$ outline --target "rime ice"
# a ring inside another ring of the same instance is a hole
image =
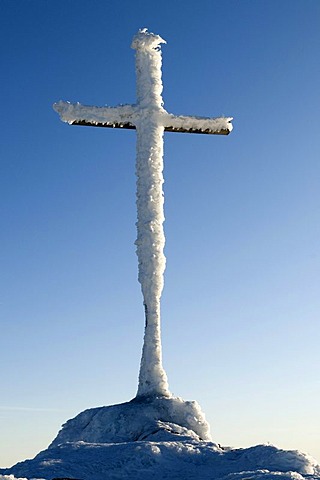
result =
[[[143,295],[146,317],[145,333],[140,370],[137,396],[170,396],[166,374],[162,366],[160,327],[160,300],[163,287],[163,276],[165,268],[165,261],[164,250],[165,238],[163,229],[164,215],[163,206],[164,202],[162,187],[164,181],[163,176],[163,138],[164,128],[159,121],[159,114],[163,111],[161,71],[161,53],[157,45],[164,42],[161,37],[149,34],[145,31],[140,31],[133,39],[132,48],[136,49],[137,98],[139,109],[139,115],[136,122],[137,136],[137,153],[136,164],[137,186],[137,238],[136,242],[139,267],[139,279]]]
[[[136,172],[137,178],[137,238],[136,243],[139,266],[138,278],[141,285],[146,321],[137,397],[159,396],[170,397],[167,379],[162,363],[160,324],[160,300],[164,282],[163,277],[166,262],[164,254],[165,237],[163,229],[164,215],[163,206],[164,202],[162,186],[164,181],[163,176],[163,131],[228,134],[232,129],[231,118],[208,118],[171,115],[163,107],[161,69],[162,63],[160,45],[165,42],[161,37],[142,29],[135,36],[131,46],[136,52],[137,103],[133,105],[121,105],[117,107],[90,107],[63,102],[59,102],[53,106],[64,121],[71,124],[113,127],[135,128],[137,132]]]

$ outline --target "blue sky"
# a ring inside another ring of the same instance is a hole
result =
[[[1,338],[0,467],[5,467],[36,454],[53,440],[62,423],[86,408],[123,402],[135,397],[144,323],[135,251],[135,131],[70,127],[60,122],[51,104],[61,99],[96,106],[135,102],[134,52],[130,48],[132,38],[139,28],[147,27],[168,41],[162,48],[165,109],[173,113],[208,116],[234,115],[234,131],[228,137],[173,134],[165,134],[165,221],[167,266],[162,306],[163,356],[171,391],[178,396],[199,401],[211,425],[214,442],[241,447],[269,442],[281,447],[305,450],[320,460],[319,407],[320,382],[319,207],[320,142],[318,132],[320,69],[320,4],[317,0],[167,1],[3,0],[0,5],[1,37],[1,207],[0,306]]]

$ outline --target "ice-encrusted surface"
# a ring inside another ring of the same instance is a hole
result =
[[[146,317],[144,339],[140,369],[137,396],[160,395],[170,396],[169,388],[166,373],[162,364],[162,357],[160,315],[160,304],[164,281],[164,273],[166,262],[164,252],[165,238],[163,226],[164,219],[163,170],[163,138],[164,128],[159,124],[158,115],[163,110],[161,68],[162,60],[159,45],[163,40],[157,35],[149,33],[145,30],[141,30],[134,38],[132,45],[136,50],[137,103],[139,111],[136,124],[137,134],[136,163],[137,189],[136,193],[137,215],[137,231],[136,250],[138,258],[138,279],[141,285]]]
[[[139,120],[141,112],[138,105],[119,105],[115,107],[104,106],[100,107],[96,106],[88,106],[78,103],[74,103],[59,101],[53,105],[54,110],[60,115],[62,121],[71,124],[81,121],[89,123],[93,125],[105,125],[114,126],[117,124],[123,125],[127,124],[131,125],[135,128]],[[175,115],[168,113],[163,107],[160,111],[156,112],[156,117],[158,125],[163,126],[165,130],[170,128],[171,131],[183,129],[190,132],[193,130],[217,132],[224,130],[231,132],[233,128],[232,123],[233,117],[207,117],[195,116]]]
[[[163,135],[165,130],[204,133],[230,132],[232,130],[231,117],[223,118],[204,118],[192,116],[177,116],[170,114],[164,109],[162,95],[163,88],[161,67],[162,59],[160,45],[166,42],[159,36],[143,28],[133,37],[132,46],[136,51],[136,84],[137,102],[133,105],[120,105],[116,107],[92,107],[62,102],[54,103],[54,108],[60,115],[62,120],[68,123],[114,127],[137,128],[136,168],[137,182],[137,231],[136,250],[138,258],[138,277],[141,287],[145,312],[145,330],[138,384],[137,397],[152,396],[170,396],[167,376],[162,363],[160,312],[160,303],[164,282],[164,274],[166,263],[164,252],[165,238],[163,226],[164,219],[163,170]]]

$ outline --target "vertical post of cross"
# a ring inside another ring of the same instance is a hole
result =
[[[137,153],[136,164],[137,186],[137,238],[136,243],[139,266],[139,277],[144,301],[146,321],[142,356],[140,368],[137,397],[148,396],[170,396],[166,374],[162,364],[161,338],[160,327],[160,299],[163,288],[163,276],[165,268],[165,261],[164,250],[165,238],[163,229],[164,215],[163,207],[164,203],[162,186],[164,181],[163,176],[163,140],[164,128],[159,120],[160,115],[164,112],[162,96],[161,63],[161,52],[158,44],[164,43],[160,36],[148,33],[143,29],[134,37],[132,46],[136,51],[137,115],[136,125],[137,135]]]

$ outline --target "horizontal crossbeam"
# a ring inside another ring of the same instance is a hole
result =
[[[82,105],[78,103],[74,104],[60,101],[54,105],[54,109],[58,112],[62,120],[72,125],[89,126],[111,128],[136,129],[137,122],[141,116],[146,114],[146,109],[142,108],[138,105],[120,105],[116,107],[93,107]],[[174,115],[167,112],[161,107],[155,109],[151,109],[150,114],[157,112],[155,117],[159,126],[163,126],[164,130],[168,132],[189,133],[224,135],[228,135],[232,129],[232,117],[220,117],[214,118],[194,116],[188,116]]]
[[[83,126],[103,127],[106,128],[115,128],[132,129],[136,129],[135,125],[128,122],[112,123],[92,122],[85,120],[77,120],[69,123],[72,125]],[[204,130],[195,128],[191,128],[175,127],[168,126],[163,128],[166,132],[189,133],[205,134],[228,135],[231,131],[228,129],[222,129],[218,131],[216,130],[212,130],[208,128]]]

